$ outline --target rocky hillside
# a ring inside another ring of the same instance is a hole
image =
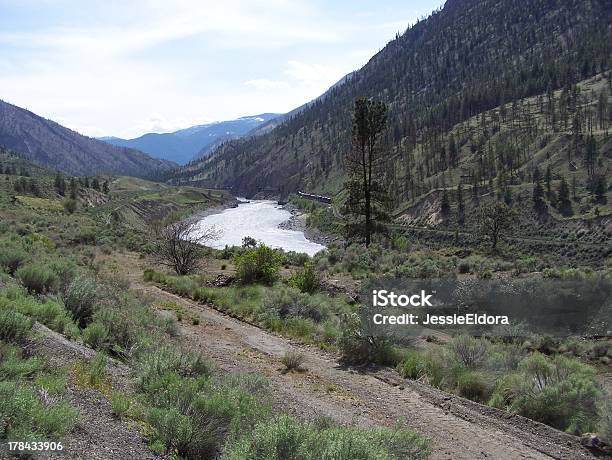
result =
[[[138,150],[113,146],[98,140],[81,135],[50,120],[41,117],[29,111],[0,100],[0,145],[39,163],[72,175],[89,175],[116,174],[153,177],[177,165],[170,162],[151,158]]]
[[[506,152],[508,144],[489,142],[497,121],[480,129],[480,136],[457,139],[452,131],[464,121],[498,107],[497,118],[508,124],[508,138],[512,139],[516,130],[536,129],[537,136],[580,128],[580,136],[595,127],[596,149],[600,154],[609,117],[609,84],[596,87],[598,93],[577,94],[575,84],[609,69],[612,38],[612,5],[604,0],[514,2],[510,0],[449,0],[442,9],[416,24],[392,41],[349,79],[331,89],[328,94],[264,135],[226,143],[208,158],[182,169],[172,180],[183,183],[191,181],[213,186],[232,187],[237,194],[252,195],[261,190],[308,190],[331,193],[341,190],[344,179],[343,158],[350,147],[351,111],[355,97],[365,96],[384,100],[389,106],[389,123],[382,147],[391,153],[386,173],[398,206],[441,185],[444,174],[452,174],[455,182],[446,178],[445,185],[456,185],[459,176],[470,176],[469,180],[483,183],[497,177],[501,170],[515,182],[528,179],[514,175],[516,166],[530,161],[529,151],[519,156]],[[519,102],[539,94],[540,125],[530,125]],[[485,152],[496,160],[491,163],[462,164],[462,156]],[[584,155],[585,137],[580,137],[573,161],[579,165]]]

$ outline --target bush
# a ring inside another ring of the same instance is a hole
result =
[[[344,326],[339,342],[340,347],[344,361],[355,364],[367,364],[374,363],[384,365],[392,365],[394,366],[398,364],[398,357],[392,345],[390,338],[383,336],[371,336],[365,335],[361,328],[361,322],[359,318],[356,314],[351,314],[346,317]]]
[[[9,274],[14,275],[17,270],[27,258],[27,254],[23,250],[16,248],[8,248],[4,247],[0,249],[0,267],[3,267]]]
[[[41,294],[52,292],[56,292],[59,286],[59,279],[56,273],[44,266],[31,264],[23,266],[16,271],[16,276],[27,290],[32,293]]]
[[[76,211],[77,207],[77,201],[73,199],[67,199],[62,202],[64,209],[68,214],[72,214]]]
[[[608,444],[612,444],[612,398],[609,394],[600,400],[598,405],[599,419],[598,428],[598,432],[602,439]]]
[[[35,439],[39,440],[41,435],[54,440],[58,437],[70,431],[77,421],[78,413],[67,404],[62,402],[50,405],[44,404],[39,400],[33,389],[13,382],[0,382],[0,418],[3,422],[0,426],[0,439],[20,441]]]
[[[479,402],[485,402],[489,400],[492,392],[492,386],[483,374],[475,371],[466,370],[466,371],[460,374],[457,380],[457,392],[460,396]]]
[[[307,262],[302,270],[297,271],[296,273],[292,275],[289,281],[290,285],[297,288],[303,293],[313,294],[319,289],[320,281],[312,263],[311,262]]]
[[[35,385],[45,390],[48,394],[53,395],[60,395],[65,391],[67,382],[66,377],[63,373],[58,373],[54,374],[48,373],[43,373],[36,378]]]
[[[288,415],[281,415],[256,426],[254,430],[241,438],[232,440],[222,456],[222,460],[264,459],[271,460],[298,459],[304,460],[327,459],[398,459],[406,460],[427,458],[428,453],[427,442],[411,431],[398,429],[394,430],[385,428],[365,429],[350,427],[329,427],[324,425],[320,428],[310,423],[300,421]]]
[[[415,380],[420,378],[424,374],[425,370],[424,366],[424,362],[422,354],[413,350],[409,350],[405,355],[403,361],[398,364],[397,369],[398,372],[403,378],[407,378]]]
[[[104,383],[107,379],[106,367],[107,365],[107,360],[104,354],[98,352],[95,357],[91,361],[88,366],[89,384],[93,386],[99,386]]]
[[[519,368],[522,378],[516,380],[512,392],[514,397],[510,405],[511,410],[525,416],[557,428],[563,430],[577,434],[588,431],[595,431],[597,423],[597,402],[601,395],[601,390],[599,386],[593,369],[575,359],[558,355],[551,359],[539,353],[534,353],[521,361]]]
[[[242,255],[236,256],[235,263],[238,276],[244,283],[263,282],[261,283],[271,284],[277,279],[279,270],[283,260],[282,254],[264,245],[260,245],[255,248],[246,250]]]
[[[108,348],[110,340],[109,339],[109,332],[108,328],[104,325],[95,321],[94,323],[89,324],[83,332],[83,340],[87,345],[96,350],[104,350]]]
[[[449,345],[449,347],[459,361],[468,367],[475,367],[482,363],[486,356],[488,347],[485,340],[466,335],[461,335],[452,339]]]
[[[282,364],[284,365],[287,371],[296,370],[300,370],[301,367],[305,360],[305,356],[303,353],[295,351],[289,351],[285,353],[281,359]]]
[[[43,368],[43,363],[42,359],[35,357],[23,359],[20,348],[7,346],[0,350],[0,380],[10,380],[28,378],[39,372]]]
[[[145,392],[157,385],[164,374],[173,373],[183,377],[191,377],[206,376],[210,374],[211,370],[210,364],[199,354],[191,353],[167,347],[163,347],[146,353],[141,359],[138,366],[139,382],[140,388]]]
[[[111,399],[111,405],[113,414],[119,418],[124,417],[127,413],[130,407],[131,403],[130,399],[125,396],[121,394],[114,394]]]
[[[54,300],[46,299],[42,302],[32,297],[25,295],[20,289],[15,291],[6,293],[5,296],[0,296],[0,308],[4,305],[13,308],[17,311],[37,321],[58,332],[66,335],[70,337],[74,337],[78,336],[78,329],[63,306]]]
[[[80,327],[86,327],[91,322],[94,311],[94,307],[97,299],[97,286],[94,280],[83,277],[79,277],[72,281],[69,286],[64,300],[65,306],[71,313],[74,319],[79,323]]]
[[[194,436],[194,429],[191,418],[181,413],[175,408],[166,409],[158,408],[154,408],[149,412],[148,421],[156,433],[160,441],[164,444],[167,449],[172,451],[176,450],[180,456],[185,456],[188,452],[189,446]]]
[[[32,321],[24,315],[16,311],[7,309],[0,309],[0,340],[11,342],[19,342],[23,341],[32,327]]]

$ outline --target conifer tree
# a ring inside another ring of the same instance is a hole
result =
[[[345,186],[348,192],[348,196],[345,209],[347,216],[346,229],[349,237],[360,236],[364,238],[366,246],[370,245],[373,232],[386,230],[383,223],[389,219],[388,209],[389,199],[385,186],[382,182],[384,174],[386,156],[380,147],[382,134],[387,124],[387,106],[382,102],[359,97],[355,102],[353,116],[352,142],[353,146],[346,158],[347,168],[350,176]]]
[[[558,197],[557,202],[559,211],[566,216],[572,214],[572,207],[570,197],[570,193],[568,185],[565,177],[562,177],[558,192]]]

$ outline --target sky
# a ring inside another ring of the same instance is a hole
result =
[[[86,135],[94,137],[110,135],[131,138],[150,132],[168,132],[195,125],[269,112],[284,113],[318,96],[346,74],[361,67],[393,37],[441,5],[443,0],[320,0],[129,0],[84,1],[80,0],[0,0],[0,99],[27,109]]]

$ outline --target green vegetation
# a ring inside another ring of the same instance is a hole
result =
[[[305,361],[305,356],[301,353],[297,351],[290,351],[285,353],[281,359],[282,364],[284,365],[287,371],[300,370],[302,366]]]
[[[229,445],[230,446],[221,458],[229,460],[256,459],[286,459],[291,458],[309,460],[325,458],[352,459],[398,459],[413,460],[427,458],[428,453],[427,444],[409,431],[380,428],[376,429],[320,427],[313,423],[302,422],[292,417],[283,415],[257,426],[253,432]]]
[[[80,415],[67,402],[66,391],[94,391],[109,401],[114,416],[140,428],[150,441],[150,448],[159,454],[189,459],[212,458],[226,452],[236,458],[238,446],[250,446],[260,441],[251,434],[264,432],[283,416],[272,409],[266,379],[254,374],[225,374],[216,371],[203,355],[190,352],[178,336],[176,321],[167,315],[157,315],[149,300],[130,290],[129,282],[122,277],[120,267],[103,260],[118,249],[139,248],[144,258],[150,251],[141,231],[122,220],[125,214],[106,213],[107,201],[93,207],[79,205],[73,213],[66,213],[60,206],[32,207],[32,202],[12,202],[0,193],[0,213],[8,218],[1,221],[0,301],[0,440],[60,440],[71,432]],[[242,261],[242,283],[221,287],[211,287],[202,275],[169,276],[153,270],[145,271],[145,278],[181,295],[212,303],[232,314],[264,324],[297,337],[331,346],[339,332],[340,314],[352,308],[344,302],[316,292],[319,280],[305,255],[285,254],[259,246],[236,250],[228,258]],[[44,357],[23,352],[39,336],[30,332],[35,320],[98,351],[91,360],[79,360],[64,368],[49,368]],[[408,458],[399,451],[386,445],[396,443],[416,458],[425,457],[427,443],[410,430],[383,430],[376,435],[380,446],[367,449],[379,458]],[[373,435],[369,431],[326,426],[327,450],[350,459],[358,444],[367,447]],[[42,175],[38,190],[50,203],[59,203],[62,190],[68,196],[72,187],[86,187],[85,183],[64,179],[65,189],[56,177]],[[133,368],[134,386],[127,390],[115,381],[115,359]],[[175,302],[164,302],[157,307],[174,312],[178,318],[197,325],[200,319]],[[147,182],[119,181],[122,187],[130,187],[130,192],[117,192],[112,184],[108,193],[150,193]],[[290,285],[281,273],[281,266],[301,267]],[[285,446],[298,452],[304,447],[297,439],[295,447]],[[295,357],[291,364],[298,368],[303,359]],[[0,192],[12,184],[0,181]],[[305,424],[310,431],[322,429]],[[137,184],[145,190],[133,191]],[[162,187],[164,194],[173,189]]]
[[[185,277],[169,276],[148,268],[144,273],[144,280],[154,282],[173,293],[198,301],[211,304],[216,308],[240,319],[255,323],[269,330],[317,344],[323,348],[335,348],[341,333],[343,316],[353,311],[357,308],[338,298],[331,298],[323,293],[310,295],[302,292],[281,282],[276,283],[271,286],[258,284],[238,285],[223,287],[203,287],[205,280],[198,276]],[[181,312],[181,309],[169,304],[162,304],[161,308]]]
[[[277,280],[278,274],[283,258],[278,252],[264,245],[259,246],[248,249],[240,255],[236,256],[235,263],[238,275],[244,283],[260,282],[270,284]]]
[[[607,414],[601,410],[607,396],[595,376],[595,369],[573,357],[566,355],[547,356],[541,353],[530,351],[531,342],[518,340],[509,343],[465,336],[458,336],[443,346],[427,351],[408,351],[396,370],[406,378],[425,381],[431,385],[475,401],[522,415],[566,431],[577,434],[596,430],[599,423],[605,423]]]

